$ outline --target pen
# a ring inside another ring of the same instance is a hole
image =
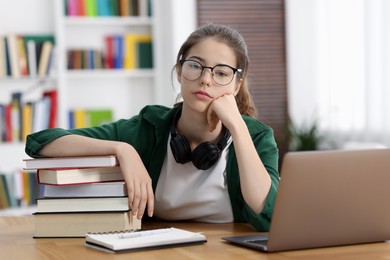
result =
[[[166,233],[170,231],[171,229],[172,228],[167,228],[165,229],[160,229],[145,231],[141,231],[130,233],[125,234],[121,234],[120,233],[119,238],[124,239],[134,238],[139,237],[153,235]]]

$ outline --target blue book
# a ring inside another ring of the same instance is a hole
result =
[[[68,114],[68,127],[69,129],[73,129],[74,127],[74,115],[73,111],[69,111]]]
[[[110,0],[97,0],[97,12],[98,16],[111,16],[112,14],[111,8],[111,4]]]
[[[123,44],[123,37],[119,35],[113,37],[114,41],[114,68],[123,68],[124,49]]]

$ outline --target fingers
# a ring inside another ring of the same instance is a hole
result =
[[[237,103],[233,94],[228,93],[221,96],[213,100],[210,105],[208,111],[207,115],[207,119],[209,124],[209,130],[214,130],[220,121],[221,121],[224,126],[228,128],[234,125],[234,122],[240,118],[241,118],[240,112],[238,108]]]
[[[148,200],[147,204],[148,208],[148,216],[151,217],[153,216],[154,212],[154,195],[153,191],[152,186],[151,184],[150,187],[148,190]]]
[[[132,214],[133,216],[137,216],[138,219],[142,219],[145,212],[146,206],[148,207],[148,216],[152,217],[154,208],[154,196],[150,177],[148,176],[145,178],[139,178],[141,179],[134,178],[127,182],[128,196],[129,204],[131,208]]]
[[[208,129],[211,132],[215,130],[218,123],[220,121],[216,113],[213,111],[212,106],[211,104],[210,106],[207,113]]]
[[[153,217],[154,203],[154,195],[152,187],[152,181],[140,157],[135,149],[131,145],[123,143],[119,143],[117,147],[117,156],[125,181],[127,190],[128,200],[129,207],[133,216],[137,216],[138,220],[142,218],[145,211],[146,207],[148,207],[148,215]]]

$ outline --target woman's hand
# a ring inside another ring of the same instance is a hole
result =
[[[129,144],[123,143],[117,147],[117,153],[116,153],[126,184],[127,190],[129,203],[133,216],[137,215],[137,219],[141,219],[144,213],[147,205],[147,213],[149,217],[153,216],[154,204],[154,195],[152,187],[152,182],[150,177],[143,163],[136,150]]]
[[[239,122],[236,120],[241,120],[241,116],[239,111],[237,105],[235,98],[233,94],[226,94],[213,100],[208,109],[207,118],[209,126],[209,130],[210,132],[214,131],[220,120],[229,130],[234,124],[234,122]]]

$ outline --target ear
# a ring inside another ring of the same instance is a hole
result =
[[[243,83],[243,79],[241,78],[236,84],[234,92],[233,93],[235,97],[238,93]]]
[[[181,83],[181,66],[176,66],[176,69],[175,69],[178,82]]]

